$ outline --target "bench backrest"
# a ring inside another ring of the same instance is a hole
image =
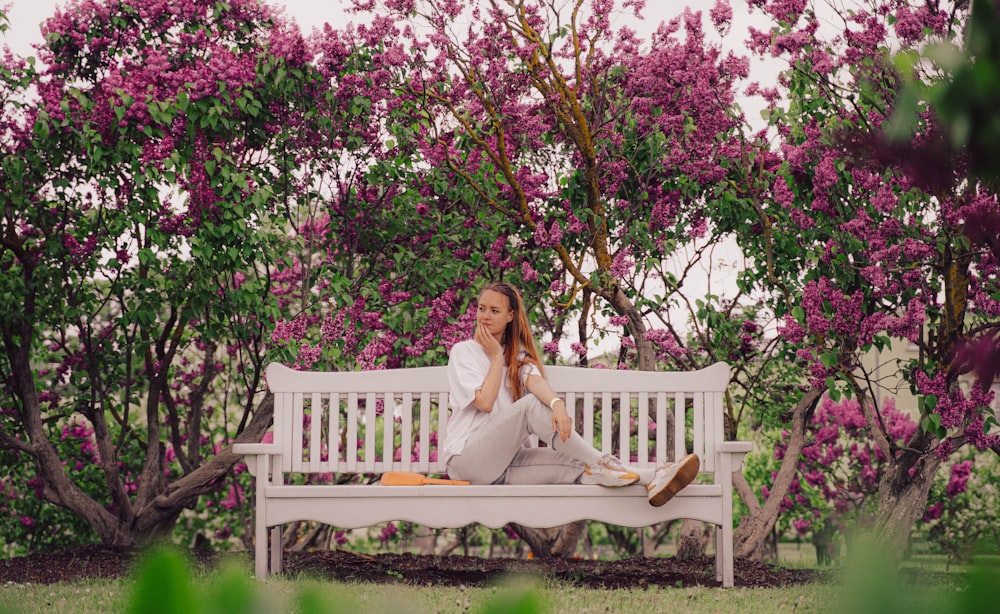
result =
[[[437,459],[437,442],[443,442],[447,424],[448,387],[446,366],[358,372],[327,372],[295,371],[274,362],[267,369],[268,388],[274,393],[274,442],[282,446],[281,473],[382,473],[388,471],[413,471],[423,473],[443,473],[446,469]],[[723,362],[692,372],[641,372],[546,365],[544,373],[555,391],[566,399],[568,408],[575,408],[576,430],[602,452],[613,453],[643,468],[694,451],[702,458],[702,472],[715,472],[715,443],[723,441],[724,394],[729,381],[730,367]]]

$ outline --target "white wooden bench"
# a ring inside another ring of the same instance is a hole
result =
[[[235,453],[246,455],[248,467],[255,477],[255,570],[260,578],[281,570],[281,524],[308,519],[346,529],[371,526],[385,521],[407,521],[433,528],[457,528],[476,522],[495,529],[511,522],[537,528],[557,526],[579,520],[592,520],[636,528],[683,517],[716,524],[716,578],[726,587],[734,585],[732,472],[740,470],[743,456],[753,448],[750,442],[723,441],[723,397],[729,381],[729,365],[719,363],[695,372],[642,372],[548,366],[544,369],[551,386],[577,411],[576,430],[603,451],[614,453],[640,467],[656,466],[657,459],[674,459],[692,450],[702,459],[699,478],[661,508],[649,506],[643,484],[620,488],[579,485],[386,486],[377,484],[295,484],[308,474],[379,473],[398,470],[440,475],[446,468],[436,460],[436,442],[445,439],[448,389],[446,366],[359,372],[300,372],[272,363],[267,370],[267,383],[275,396],[273,442],[234,445]],[[268,558],[268,527],[271,535],[271,550]]]

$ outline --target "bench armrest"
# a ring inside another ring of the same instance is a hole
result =
[[[748,453],[752,451],[754,443],[745,441],[726,441],[717,444],[716,449],[722,453]]]
[[[736,472],[741,470],[744,455],[752,450],[753,446],[752,442],[740,441],[725,441],[716,444],[716,451],[718,455],[718,462],[716,479],[721,481],[725,489],[731,488],[731,473]]]
[[[234,453],[246,456],[244,460],[251,475],[257,476],[259,466],[274,466],[274,462],[268,462],[266,457],[271,456],[277,457],[281,455],[281,446],[274,443],[235,443],[232,448]]]
[[[261,454],[270,455],[280,455],[281,451],[280,445],[272,443],[237,443],[233,445],[233,453],[241,455],[257,455]]]

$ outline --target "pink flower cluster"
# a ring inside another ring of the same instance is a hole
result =
[[[1000,434],[986,432],[983,409],[991,407],[994,396],[993,391],[974,384],[967,392],[958,386],[949,386],[948,374],[942,370],[931,377],[919,369],[915,374],[915,380],[920,394],[936,398],[936,403],[933,408],[932,412],[940,417],[940,425],[945,429],[956,429],[966,436],[970,444],[982,451],[1000,443]],[[949,440],[945,440],[937,451],[938,456],[943,459],[948,457],[953,450],[944,446]]]
[[[61,438],[62,441],[73,440],[79,445],[79,451],[82,459],[77,461],[76,471],[81,470],[83,460],[97,463],[100,462],[100,456],[94,436],[94,429],[79,422],[71,422],[63,427]]]
[[[652,342],[659,358],[668,364],[674,360],[684,357],[687,353],[687,349],[679,343],[672,333],[666,330],[660,329],[649,329],[644,335],[645,339]]]
[[[948,498],[952,498],[966,491],[968,481],[971,475],[973,464],[973,460],[969,460],[953,464],[950,473],[950,479],[946,489],[946,494]]]

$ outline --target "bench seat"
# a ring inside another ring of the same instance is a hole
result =
[[[269,521],[279,524],[300,520],[311,520],[345,528],[358,528],[389,521],[406,521],[434,528],[458,528],[474,522],[497,529],[511,522],[538,528],[558,526],[578,520],[595,520],[623,526],[638,527],[680,518],[688,518],[721,524],[721,509],[702,506],[699,500],[706,497],[721,498],[722,487],[718,485],[693,485],[679,493],[671,505],[655,508],[648,504],[644,487],[640,485],[612,489],[586,485],[471,486],[290,485],[270,488],[269,493]]]

